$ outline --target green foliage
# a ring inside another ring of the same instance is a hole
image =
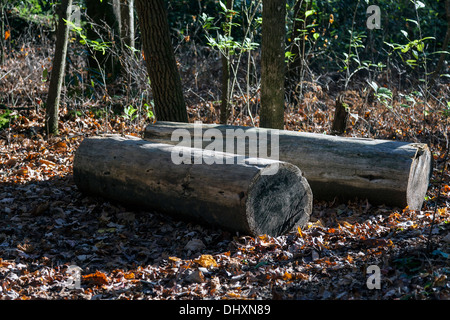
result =
[[[1,114],[0,115],[0,129],[4,129],[9,127],[12,120],[16,119],[19,116],[11,113],[14,112],[8,109],[7,109]]]
[[[374,92],[374,96],[378,102],[382,103],[384,105],[389,108],[393,108],[392,107],[390,103],[392,101],[392,97],[393,95],[391,90],[387,88],[383,87],[379,87],[376,83],[372,81],[367,83],[370,85]]]
[[[131,121],[135,119],[138,115],[137,110],[138,112],[138,109],[133,107],[134,106],[130,105],[124,108],[124,114],[123,118],[124,118]]]
[[[32,14],[38,14],[43,13],[43,9],[41,6],[41,1],[37,0],[25,0],[27,1],[21,0],[23,1],[13,1],[14,5],[15,3],[15,8],[18,10],[20,15],[24,17],[26,17]]]
[[[421,63],[426,63],[426,56],[424,51],[425,47],[425,41],[430,40],[435,40],[435,37],[427,37],[420,39],[411,40],[408,38],[408,34],[404,29],[399,31],[404,35],[408,42],[405,44],[387,43],[386,41],[385,44],[393,49],[398,54],[401,59],[405,64],[413,69]]]
[[[374,3],[368,1],[338,0],[321,1],[317,0],[304,1],[310,9],[305,12],[306,26],[302,31],[302,38],[290,39],[297,43],[306,35],[306,52],[309,52],[308,66],[316,70],[339,71],[345,71],[351,67],[350,73],[364,69],[376,69],[383,65],[387,65],[387,60],[401,64],[408,68],[423,72],[424,64],[430,65],[439,58],[437,52],[442,46],[442,42],[445,37],[446,25],[444,0],[409,0],[397,1],[381,0]],[[367,30],[366,22],[367,18],[366,9],[371,3],[380,6],[381,16],[381,29]],[[295,16],[291,9],[289,17],[292,25]]]
[[[81,117],[83,115],[81,111],[79,110],[69,110],[68,113],[68,117],[72,119],[76,119],[77,117]]]
[[[87,46],[94,51],[98,51],[103,53],[104,55],[106,51],[111,45],[111,42],[105,42],[99,39],[95,40],[88,39],[84,32],[83,28],[79,27],[77,27],[74,23],[70,21],[64,20],[68,25],[70,25],[72,31],[76,33],[80,38],[80,43]]]
[[[104,119],[108,115],[108,111],[105,108],[91,107],[89,110],[91,114],[92,114],[95,119]],[[78,116],[78,113],[77,114]]]
[[[143,115],[150,119],[154,118],[153,107],[146,103],[143,106],[143,111],[142,109],[140,110],[132,105],[129,105],[125,107],[123,111],[123,115],[121,117],[130,122],[133,121],[141,115]]]
[[[200,16],[200,20],[206,33],[207,44],[211,47],[217,49],[225,55],[233,55],[238,51],[243,52],[255,50],[260,45],[253,41],[247,34],[242,38],[237,40],[232,36],[234,28],[238,28],[242,26],[238,22],[240,13],[238,11],[231,9],[227,9],[226,5],[221,1],[219,1],[219,5],[220,9],[219,14],[219,20],[204,13]],[[216,26],[221,19],[223,21],[220,28]],[[210,31],[216,31],[216,36],[212,35]]]
[[[377,73],[394,65],[399,68],[404,68],[419,78],[424,78],[423,74],[433,70],[433,66],[437,62],[445,35],[447,23],[445,16],[445,0],[404,0],[400,1],[380,0],[375,3],[368,0],[355,1],[351,0],[302,0],[303,15],[297,16],[295,11],[297,0],[287,0],[287,46],[286,61],[292,61],[297,58],[291,50],[293,45],[305,46],[303,54],[309,69],[318,73],[336,71],[345,73],[348,80],[363,70]],[[170,1],[169,19],[173,28],[183,40],[187,36],[198,44],[207,45],[219,51],[227,51],[230,56],[239,52],[257,50],[260,42],[261,11],[257,12],[253,18],[251,27],[247,24],[248,14],[245,10],[251,1],[235,0],[233,9],[227,9],[224,1],[211,0],[195,1]],[[374,4],[379,6],[381,14],[381,29],[368,30],[366,23],[369,16],[366,12],[368,6]],[[257,32],[251,38],[246,31],[247,27]],[[293,22],[300,22],[301,28],[293,31]],[[259,1],[252,1],[253,5]]]
[[[149,105],[146,102],[144,105],[145,115],[146,115],[148,119],[150,119],[154,118],[154,114],[152,110],[153,108],[153,107]]]

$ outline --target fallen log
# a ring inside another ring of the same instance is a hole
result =
[[[75,154],[73,170],[74,181],[80,190],[86,193],[98,195],[127,204],[155,210],[188,219],[251,235],[266,234],[277,236],[289,231],[296,227],[305,225],[312,211],[312,193],[308,183],[298,168],[291,164],[267,159],[240,159],[237,155],[151,142],[134,137],[125,137],[118,135],[105,135],[84,139]],[[189,155],[187,163],[176,164],[180,153]],[[199,155],[203,158],[202,164],[197,164],[192,160]]]
[[[190,142],[198,147],[209,148],[212,138],[223,138],[223,151],[249,155],[256,143],[262,143],[263,147],[258,149],[258,157],[267,157],[268,152],[264,150],[264,144],[268,142],[269,150],[278,151],[279,160],[291,163],[300,168],[310,185],[315,199],[326,200],[337,198],[341,200],[367,199],[370,203],[401,207],[409,206],[410,210],[420,210],[427,190],[432,166],[430,150],[426,144],[362,138],[349,138],[319,134],[249,127],[211,124],[202,124],[200,129],[191,123],[156,122],[147,126],[144,132],[144,139],[174,144],[182,144],[188,146]],[[191,141],[179,141],[182,135],[192,137]],[[242,137],[244,134],[245,139],[237,140],[236,136]],[[277,144],[279,148],[274,148],[270,144]],[[215,146],[219,145],[218,140],[214,140]]]

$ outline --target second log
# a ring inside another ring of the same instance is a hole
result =
[[[321,134],[228,125],[206,124],[195,125],[191,123],[157,122],[147,126],[144,133],[144,139],[173,144],[197,145],[201,148],[210,148],[212,141],[224,151],[248,156],[251,145],[260,147],[261,142],[267,143],[269,150],[278,151],[278,159],[295,165],[302,171],[311,187],[316,200],[332,200],[336,197],[342,201],[358,199],[362,200],[367,199],[373,205],[383,204],[403,208],[407,206],[412,210],[421,210],[428,186],[432,163],[431,152],[426,144],[375,139],[343,137]],[[278,149],[270,145],[272,137],[277,137]],[[192,137],[186,141],[179,141],[180,136]],[[267,153],[256,155],[260,157],[267,157]],[[216,141],[224,141],[222,145]],[[258,147],[258,152],[264,149]]]

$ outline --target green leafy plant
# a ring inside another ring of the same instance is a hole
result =
[[[365,47],[362,41],[366,38],[365,31],[361,32],[355,32],[352,30],[349,31],[350,35],[350,40],[349,49],[348,53],[344,52],[343,54],[345,58],[343,61],[344,63],[343,71],[346,71],[346,78],[345,87],[347,87],[349,82],[353,75],[355,75],[359,71],[363,69],[369,69],[369,67],[373,65],[368,61],[361,61],[359,53],[359,48],[364,49]],[[356,67],[354,71],[350,72],[350,67],[352,62],[356,62]]]
[[[83,29],[80,27],[76,26],[73,22],[67,20],[63,20],[69,25],[70,25],[72,31],[76,33],[81,39],[79,42],[84,45],[86,45],[90,48],[95,51],[101,51],[104,55],[106,51],[111,45],[111,42],[105,42],[100,40],[100,39],[96,40],[92,40],[87,38],[87,36],[83,33]]]
[[[248,36],[249,31],[248,29],[242,40],[236,40],[232,35],[233,28],[237,28],[241,27],[241,23],[233,22],[238,18],[240,13],[232,9],[228,9],[222,1],[219,1],[220,9],[220,18],[224,21],[219,29],[216,25],[216,18],[208,16],[206,13],[203,13],[200,18],[203,28],[206,32],[206,38],[210,47],[217,49],[223,54],[228,57],[236,54],[254,50],[260,45],[253,41],[251,37]],[[256,24],[260,23],[263,21],[255,19]],[[216,35],[214,36],[211,31],[216,31]]]
[[[391,109],[392,107],[391,103],[393,95],[391,90],[387,88],[383,87],[379,87],[375,82],[371,81],[372,82],[368,82],[368,83],[373,90],[374,92],[374,96],[378,102],[379,102],[384,105],[388,108]]]
[[[413,69],[414,69],[420,64],[426,63],[426,53],[424,52],[425,46],[425,40],[435,40],[435,37],[425,37],[421,39],[410,40],[408,37],[408,33],[404,30],[400,30],[405,37],[408,41],[407,43],[403,44],[389,43],[385,42],[385,44],[392,48],[398,55],[405,64]],[[407,55],[408,52],[411,55]]]
[[[70,26],[72,31],[76,33],[80,38],[80,43],[86,46],[91,53],[91,55],[97,64],[99,73],[101,78],[101,84],[104,89],[106,95],[107,95],[106,84],[106,76],[104,67],[92,53],[96,51],[100,52],[104,55],[107,49],[111,47],[111,42],[106,42],[99,40],[94,40],[88,39],[84,32],[83,28],[77,26],[72,22],[67,20],[63,20]],[[91,78],[91,84],[94,89],[94,83]],[[91,72],[96,72],[95,70],[91,70]]]
[[[254,41],[256,31],[261,27],[262,19],[256,15],[260,12],[262,0],[247,3],[241,2],[242,7],[240,12],[233,9],[234,1],[229,0],[231,4],[230,8],[221,1],[219,1],[219,19],[215,18],[203,13],[199,19],[205,32],[205,37],[209,46],[214,49],[220,52],[222,56],[226,58],[230,71],[228,95],[225,99],[231,103],[235,87],[239,90],[241,96],[247,97],[246,101],[248,114],[254,122],[250,109],[250,70],[252,62],[251,56],[251,52],[258,48],[259,44]],[[247,56],[247,77],[246,94],[238,82],[238,71],[245,53]],[[238,38],[233,36],[234,33],[239,34]],[[220,23],[221,27],[216,27]]]
[[[19,116],[11,113],[14,111],[12,111],[8,109],[7,108],[3,114],[0,114],[0,129],[4,129],[9,127],[12,120],[16,119]]]
[[[149,118],[147,119],[151,119],[154,118],[154,114],[152,110],[152,106],[148,105],[150,104],[145,103],[144,105],[145,115]]]
[[[127,119],[128,120],[133,121],[138,115],[137,111],[139,110],[131,105],[128,106],[124,108],[124,113],[123,118]]]

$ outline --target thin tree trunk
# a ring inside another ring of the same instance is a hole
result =
[[[226,124],[229,116],[229,62],[228,58],[225,54],[221,53],[222,67],[222,91],[221,95],[220,118],[220,123],[222,124]]]
[[[230,75],[229,54],[227,49],[224,49],[224,51],[221,55],[222,67],[222,92],[221,96],[220,117],[220,124],[226,124],[228,118],[230,114],[229,101],[229,94],[230,94],[229,90]],[[226,5],[227,9],[232,9],[233,4],[233,0],[226,0]]]
[[[135,43],[134,39],[135,35],[134,26],[134,0],[119,0],[120,10],[120,27],[121,41],[125,44],[130,47],[135,47]]]
[[[1,19],[0,41],[0,51],[1,49],[0,58],[0,65],[3,65],[5,61],[5,36],[5,26],[4,22],[5,18],[5,9],[4,11],[5,5],[6,5],[4,1],[0,1]]]
[[[152,1],[142,0],[136,0],[136,4],[142,37],[144,56],[146,63],[148,73],[150,78],[155,107],[156,118],[159,120],[182,122],[188,122],[188,117],[182,89],[182,85],[180,75],[178,71],[173,48],[170,37],[167,9],[164,0],[156,0]]]
[[[284,102],[285,54],[285,26],[286,4],[286,0],[263,0],[262,25],[262,43],[261,66],[261,99],[260,122],[260,127],[280,129],[284,129]]]
[[[58,118],[61,89],[63,81],[67,51],[68,38],[69,32],[69,25],[64,20],[69,21],[71,13],[72,0],[62,0],[60,9],[56,44],[52,70],[46,106],[46,126],[48,134],[58,134]]]

